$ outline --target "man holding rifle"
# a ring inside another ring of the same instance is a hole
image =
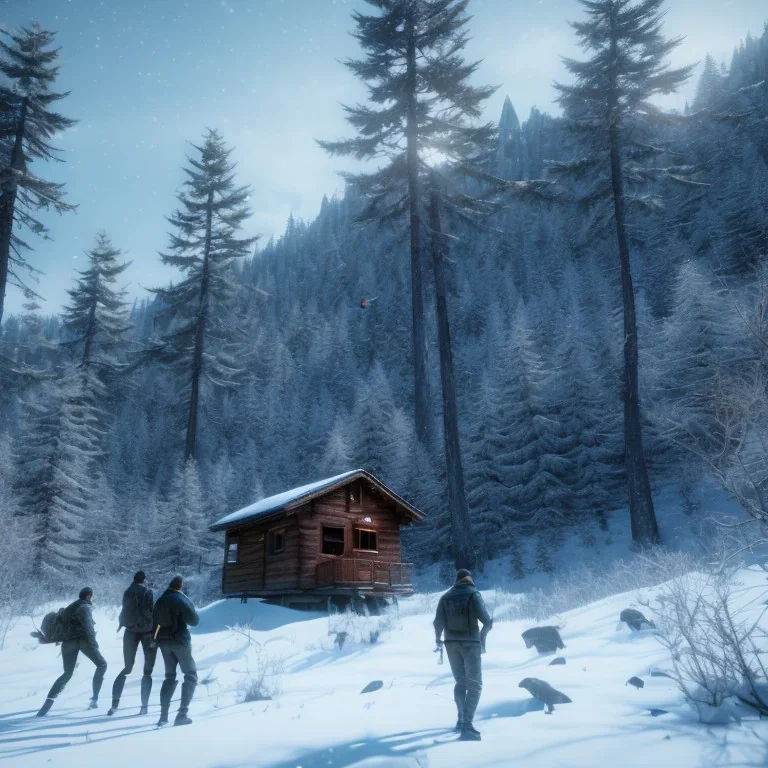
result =
[[[153,617],[154,639],[161,651],[165,666],[165,678],[160,691],[161,711],[158,727],[167,725],[171,700],[177,685],[176,672],[178,666],[184,675],[182,687],[180,706],[173,725],[186,725],[192,722],[188,715],[188,711],[197,683],[197,672],[195,662],[192,655],[191,638],[188,627],[198,625],[199,617],[191,601],[183,592],[183,580],[181,576],[176,576],[171,581],[168,588],[155,604]]]
[[[482,597],[474,584],[471,572],[466,569],[461,569],[457,572],[455,585],[439,599],[434,624],[437,647],[441,648],[444,643],[455,682],[454,695],[458,713],[456,729],[461,735],[461,741],[479,741],[482,737],[472,723],[479,701],[482,688],[481,653],[485,651],[485,639],[493,624]],[[478,620],[483,624],[483,630],[479,631]]]

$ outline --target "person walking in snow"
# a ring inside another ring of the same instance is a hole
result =
[[[156,659],[157,649],[152,637],[153,627],[153,612],[154,602],[152,590],[146,586],[146,576],[144,571],[139,571],[133,576],[133,581],[123,594],[118,630],[124,626],[123,645],[124,667],[115,680],[112,689],[112,704],[107,714],[111,716],[118,709],[126,678],[132,672],[139,644],[142,648],[144,657],[143,675],[141,682],[141,702],[140,715],[147,715],[148,703],[152,685],[152,674]]]
[[[455,731],[459,731],[461,740],[479,741],[482,737],[473,724],[482,689],[481,653],[485,651],[485,639],[493,624],[482,597],[474,584],[471,572],[465,568],[457,572],[455,585],[439,599],[434,622],[436,642],[439,648],[444,644],[455,681],[454,694],[458,715]],[[484,625],[481,632],[477,621]]]
[[[197,683],[197,669],[192,655],[191,638],[188,627],[198,625],[199,617],[191,601],[183,592],[183,580],[181,576],[176,576],[171,581],[168,588],[155,604],[153,617],[154,635],[163,657],[165,668],[165,678],[160,691],[161,711],[158,727],[167,725],[171,699],[177,685],[176,673],[179,666],[184,676],[180,704],[174,725],[186,725],[192,722],[188,715],[188,711]]]
[[[55,700],[65,687],[71,678],[75,669],[79,653],[83,653],[96,666],[92,684],[92,696],[88,709],[96,709],[99,695],[108,664],[100,653],[96,635],[95,624],[92,614],[92,604],[93,590],[87,586],[80,591],[78,600],[72,603],[65,609],[68,637],[62,641],[61,650],[63,673],[52,686],[44,703],[36,715],[40,717],[45,716],[52,707]]]

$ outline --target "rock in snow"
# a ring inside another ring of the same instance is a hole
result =
[[[519,687],[525,688],[530,693],[532,697],[544,703],[547,708],[544,714],[551,714],[554,710],[554,704],[572,703],[572,700],[565,694],[555,689],[545,681],[535,678],[526,678],[519,683]]]
[[[559,649],[564,649],[565,646],[561,638],[557,627],[550,626],[530,628],[521,634],[527,648],[534,646],[539,653],[552,653]]]
[[[620,622],[626,623],[632,631],[638,631],[649,628],[654,629],[656,628],[655,623],[645,617],[643,613],[635,609],[628,608],[623,610],[620,615]]]
[[[640,677],[634,676],[629,679],[625,685],[631,685],[641,690],[644,686],[644,682]]]
[[[565,665],[567,660],[563,657],[555,657],[549,664],[549,666],[561,665]]]
[[[379,680],[374,680],[369,683],[365,686],[361,692],[361,694],[365,694],[373,692],[380,690],[383,686],[383,682]]]

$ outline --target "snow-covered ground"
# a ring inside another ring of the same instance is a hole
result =
[[[666,667],[665,653],[651,633],[631,634],[625,626],[617,627],[620,610],[634,603],[636,594],[611,597],[559,616],[565,647],[566,666],[548,666],[551,659],[526,649],[519,635],[531,623],[499,622],[490,635],[484,662],[485,685],[476,723],[484,738],[480,743],[459,743],[450,729],[455,719],[449,665],[438,666],[431,624],[434,596],[417,596],[402,603],[401,618],[385,628],[377,644],[363,643],[380,619],[356,619],[347,629],[351,636],[340,652],[333,644],[328,617],[291,611],[254,602],[219,602],[205,609],[193,645],[202,679],[190,712],[195,723],[185,728],[155,729],[162,668],[158,663],[149,716],[138,717],[140,659],[126,687],[120,712],[107,718],[111,683],[121,666],[121,646],[113,608],[96,610],[101,647],[109,666],[98,712],[86,712],[93,666],[82,658],[71,682],[44,721],[34,716],[61,667],[56,647],[40,646],[28,635],[32,621],[23,618],[11,632],[0,656],[0,759],[14,766],[65,766],[115,768],[154,765],[217,768],[260,766],[275,768],[488,767],[526,766],[576,768],[583,766],[644,766],[685,768],[689,766],[762,766],[768,765],[768,723],[745,711],[741,725],[701,726],[669,678],[649,676],[650,669]],[[540,677],[573,698],[548,717],[518,684],[525,677]],[[241,704],[246,686],[266,667],[265,686],[278,690],[273,700]],[[765,586],[765,573],[747,569],[738,576],[746,585]],[[645,679],[645,688],[638,690],[624,684],[633,674]],[[360,694],[366,683],[380,679],[384,686],[374,693]],[[666,714],[653,718],[652,708],[668,710]],[[497,603],[495,594],[487,594],[489,606]],[[235,624],[252,629],[228,630]]]

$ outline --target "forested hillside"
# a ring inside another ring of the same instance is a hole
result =
[[[407,533],[407,556],[419,564],[451,560],[432,275],[425,270],[429,389],[434,436],[425,444],[416,440],[412,380],[408,237],[397,227],[359,221],[365,202],[352,185],[342,198],[325,199],[315,221],[289,220],[283,236],[265,243],[235,242],[249,179],[231,180],[225,135],[209,134],[188,154],[190,174],[218,173],[230,206],[217,212],[223,257],[212,273],[207,311],[216,330],[199,360],[193,354],[196,315],[188,311],[188,290],[210,277],[193,271],[149,300],[131,302],[120,290],[121,251],[131,247],[95,233],[89,268],[73,284],[70,304],[60,317],[44,316],[33,302],[24,315],[4,317],[1,332],[4,384],[0,394],[0,525],[20,526],[15,553],[31,547],[34,562],[61,586],[143,563],[214,572],[221,545],[206,529],[211,520],[263,496],[362,466],[426,512],[427,523]],[[623,462],[621,297],[616,242],[603,220],[570,201],[580,182],[569,180],[562,198],[538,201],[510,198],[480,226],[460,225],[453,230],[446,259],[460,431],[467,497],[479,561],[503,557],[513,578],[551,565],[567,531],[577,529],[585,544],[594,543],[610,512],[627,506]],[[644,435],[652,489],[675,485],[683,500],[696,483],[720,481],[759,517],[767,457],[762,442],[766,421],[768,246],[768,32],[740,44],[726,70],[707,58],[695,98],[684,114],[658,121],[649,136],[670,173],[630,199],[629,232],[637,294]],[[563,119],[534,111],[521,123],[513,108],[515,84],[506,84],[513,101],[506,101],[488,174],[510,180],[551,179],[552,163],[572,161],[579,151]],[[170,241],[156,244],[169,263],[187,269],[173,249],[193,231],[201,204],[192,191],[169,221]],[[196,450],[189,452],[190,398],[199,397]],[[191,370],[199,371],[198,390],[190,390]],[[251,254],[234,259],[233,248]]]

